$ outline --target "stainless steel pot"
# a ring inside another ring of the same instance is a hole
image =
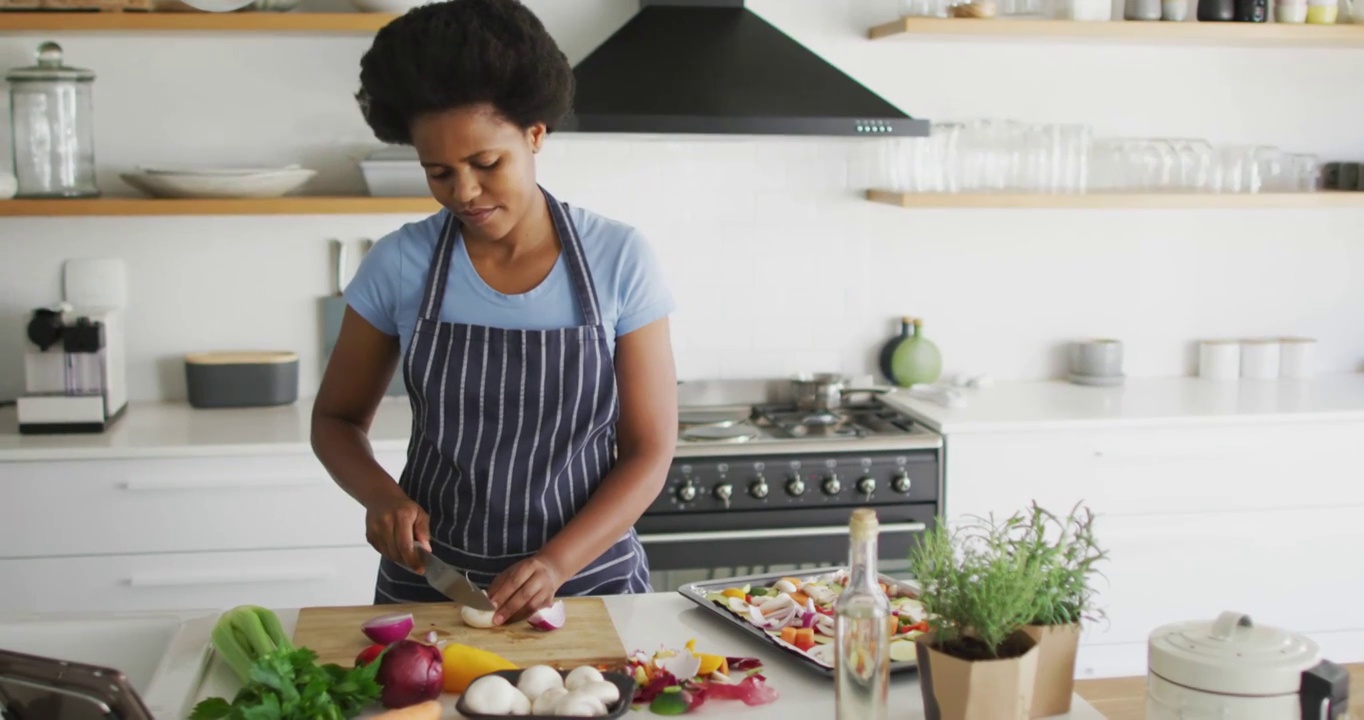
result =
[[[798,410],[809,412],[833,412],[842,407],[846,395],[865,393],[878,394],[888,392],[887,388],[847,388],[849,380],[846,376],[836,373],[802,373],[791,378],[794,402]]]

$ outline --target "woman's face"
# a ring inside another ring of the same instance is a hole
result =
[[[546,130],[542,123],[525,130],[505,120],[490,105],[476,105],[419,116],[412,124],[412,141],[428,177],[428,184],[433,196],[464,223],[465,231],[482,239],[495,241],[503,239],[532,208],[539,191],[535,175],[534,156],[544,141]]]

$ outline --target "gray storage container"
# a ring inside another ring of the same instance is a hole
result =
[[[298,357],[294,352],[213,352],[190,354],[185,357],[186,376],[189,404],[196,408],[252,407],[286,405],[295,402],[298,397]]]

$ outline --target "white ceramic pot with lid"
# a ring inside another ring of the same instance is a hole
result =
[[[1335,720],[1346,717],[1348,694],[1348,675],[1342,666],[1321,659],[1318,645],[1307,637],[1268,626],[1255,626],[1248,615],[1230,611],[1221,613],[1216,620],[1174,623],[1157,628],[1148,639],[1148,677],[1147,720]]]

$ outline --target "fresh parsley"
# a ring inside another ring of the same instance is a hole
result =
[[[190,720],[350,720],[380,696],[381,688],[375,679],[380,665],[379,659],[349,670],[334,664],[317,665],[317,654],[306,648],[276,649],[260,658],[251,668],[249,680],[229,703],[225,698],[208,698],[197,704],[190,716]]]

